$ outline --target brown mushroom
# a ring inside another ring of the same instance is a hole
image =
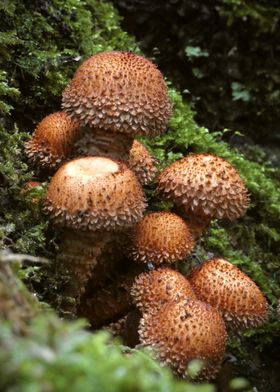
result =
[[[157,310],[151,309],[145,313],[140,321],[139,334],[141,343],[152,347],[161,361],[171,367],[175,373],[185,377],[188,375],[188,366],[191,361],[195,359],[199,359],[203,361],[203,368],[199,376],[200,379],[210,379],[215,377],[219,371],[224,354],[227,335],[223,320],[218,311],[207,304],[200,301],[191,299],[183,300],[178,301],[171,301],[167,302]]]
[[[46,169],[55,170],[67,159],[69,159],[73,150],[73,146],[79,135],[80,131],[79,127],[76,121],[72,120],[65,112],[56,112],[45,117],[38,125],[31,139],[26,143],[25,148],[26,154],[29,160],[32,164],[37,165],[41,168]]]
[[[84,128],[84,134],[79,145],[81,154],[108,156],[127,161],[134,137],[138,135],[155,136],[165,131],[171,112],[171,106],[167,91],[162,75],[155,65],[145,58],[130,52],[111,51],[99,53],[92,56],[81,64],[71,81],[64,91],[62,105],[64,110]]]
[[[134,303],[141,312],[147,312],[150,308],[155,309],[159,308],[168,301],[178,301],[179,299],[196,298],[196,296],[189,282],[183,275],[176,271],[169,268],[160,268],[155,270],[140,274],[134,281],[131,291],[131,295]]]
[[[234,328],[243,328],[256,327],[265,322],[268,316],[268,303],[260,290],[254,282],[244,273],[235,266],[226,260],[221,258],[216,258],[205,261],[201,266],[194,269],[188,278],[198,298],[210,304],[221,312],[229,327]]]
[[[155,212],[146,215],[142,221],[141,221],[133,228],[131,238],[131,244],[128,251],[133,260],[137,262],[144,263],[152,262],[156,265],[159,265],[163,263],[172,263],[183,260],[192,252],[194,246],[194,242],[187,225],[182,218],[175,214],[170,212]]]
[[[209,154],[192,154],[175,162],[163,170],[159,177],[157,191],[167,199],[172,200],[190,219],[195,221],[195,231],[207,226],[212,218],[235,220],[244,214],[249,205],[249,199],[248,192],[239,174],[234,167],[220,157]]]
[[[46,198],[45,209],[54,224],[60,228],[60,252],[58,256],[58,265],[61,264],[60,271],[67,268],[69,276],[64,291],[64,296],[75,298],[69,306],[74,312],[81,296],[85,289],[85,286],[101,252],[106,243],[110,243],[114,235],[118,236],[118,232],[129,228],[141,219],[145,206],[145,198],[139,183],[132,171],[128,169],[124,163],[101,157],[87,157],[74,160],[61,167],[50,182]]]
[[[155,164],[155,160],[150,154],[143,144],[136,140],[135,139],[129,152],[129,158],[128,165],[131,170],[135,173],[141,185],[147,185],[153,181],[156,175],[157,171]]]

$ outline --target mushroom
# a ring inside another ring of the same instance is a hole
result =
[[[221,312],[229,327],[234,329],[239,328],[245,328],[256,327],[265,322],[268,316],[268,303],[260,290],[254,282],[244,273],[235,266],[223,258],[213,258],[205,262],[200,266],[194,269],[188,278],[198,298],[210,304]]]
[[[206,227],[213,218],[234,220],[243,215],[244,215],[249,205],[249,199],[248,192],[239,174],[234,167],[220,157],[209,154],[192,154],[175,162],[163,170],[159,177],[158,181],[157,192],[166,198],[172,200],[189,218],[191,222],[194,221],[194,231],[197,235],[199,231]]]
[[[227,335],[224,322],[218,311],[207,304],[198,300],[188,299],[182,299],[178,301],[169,301],[164,304],[158,309],[151,309],[145,313],[140,321],[139,334],[141,343],[145,345],[150,346],[154,349],[156,354],[163,363],[170,365],[174,372],[185,378],[188,373],[188,366],[193,359],[200,359],[203,363],[203,368],[199,376],[200,379],[210,379],[215,377],[219,371],[224,354]]]
[[[136,140],[134,140],[131,148],[129,152],[129,156],[128,165],[131,170],[135,173],[141,185],[147,185],[153,181],[156,175],[157,171],[155,164],[155,160],[150,154],[143,144]]]
[[[141,274],[136,278],[131,290],[131,295],[134,303],[141,312],[147,312],[150,308],[155,309],[159,308],[168,301],[172,301],[189,298],[195,299],[196,296],[188,280],[180,273],[170,268],[161,268]]]
[[[128,161],[133,139],[136,135],[154,136],[164,132],[171,114],[171,104],[167,94],[167,90],[162,75],[155,65],[145,58],[130,52],[111,51],[95,54],[81,64],[63,93],[62,108],[83,127],[83,136],[79,144],[79,152],[82,154],[107,156]]]
[[[38,166],[43,169],[48,169],[53,171],[59,167],[65,160],[69,158],[73,150],[73,146],[79,135],[80,129],[76,121],[72,120],[65,112],[56,112],[45,117],[38,125],[32,137],[25,145],[25,151],[28,158],[31,163]]]
[[[151,262],[157,265],[164,263],[174,263],[183,260],[191,253],[194,246],[194,242],[187,225],[182,218],[175,214],[170,212],[155,212],[146,215],[142,221],[141,221],[133,228],[131,236],[131,244],[128,250],[128,252],[134,261],[141,263],[147,263]]]
[[[129,228],[141,219],[146,205],[144,195],[139,183],[132,171],[128,169],[124,163],[101,157],[86,157],[71,161],[60,168],[51,180],[48,189],[45,205],[45,209],[54,224],[60,228],[60,252],[58,256],[58,264],[61,272],[65,267],[68,271],[68,281],[64,290],[64,297],[68,296],[74,299],[70,308],[75,311],[90,275],[97,262],[97,258],[101,253],[106,244],[111,242],[116,235],[117,238],[120,232]]]

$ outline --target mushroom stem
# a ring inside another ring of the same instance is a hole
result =
[[[84,293],[86,285],[97,263],[97,259],[101,254],[106,244],[112,238],[112,233],[104,231],[88,232],[71,229],[64,229],[60,234],[60,240],[61,240],[59,252],[57,259],[57,272],[62,278],[61,298],[60,309],[64,312],[68,312],[72,314],[76,314],[77,307],[80,301],[81,295]]]
[[[130,293],[131,287],[136,275],[139,271],[134,266],[133,270],[128,272],[123,275],[119,275],[113,283],[107,285],[93,294],[92,296],[82,301],[79,307],[79,315],[88,319],[93,328],[98,328],[123,316],[127,313],[131,304],[131,298]]]
[[[208,217],[201,217],[192,213],[193,212],[187,211],[186,211],[183,205],[181,206],[176,205],[174,209],[175,213],[185,220],[188,225],[190,231],[194,240],[196,240],[202,236],[209,226],[211,222],[212,219]]]
[[[76,150],[78,153],[78,155],[97,156],[110,157],[108,158],[116,159],[128,162],[129,158],[129,153],[133,143],[133,138],[130,134],[105,131],[102,129],[93,129],[88,127],[84,127],[82,131],[82,135],[80,139],[76,142]]]

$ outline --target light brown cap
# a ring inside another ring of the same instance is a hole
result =
[[[183,158],[175,162],[163,170],[159,177],[157,191],[165,197],[172,200],[176,204],[184,207],[185,212],[208,218],[228,219],[233,220],[245,214],[246,210],[249,205],[249,199],[248,192],[239,174],[234,167],[222,158],[209,154],[194,154]]]
[[[157,170],[155,164],[155,160],[150,154],[143,144],[136,140],[134,140],[131,148],[129,154],[129,158],[128,165],[131,170],[135,173],[141,185],[146,185],[152,182],[156,176]]]
[[[133,135],[141,134],[153,136],[164,132],[171,114],[171,106],[167,91],[162,75],[155,65],[145,58],[129,52],[111,51],[113,52],[102,52],[92,56],[81,64],[71,81],[64,91],[62,103],[63,109],[84,126],[89,126],[93,128],[101,128],[108,131],[129,133]]]
[[[175,214],[170,212],[155,212],[146,215],[143,220],[138,223],[133,229],[132,234],[132,241],[129,252],[134,261],[142,263],[146,263],[151,262],[157,265],[164,263],[172,263],[183,260],[192,252],[194,246],[194,242],[187,225],[182,218]]]
[[[30,162],[42,168],[55,169],[64,161],[68,158],[72,151],[73,146],[79,135],[80,131],[78,124],[73,120],[65,112],[57,112],[47,116],[39,123],[32,136],[31,140],[25,144],[25,151]]]
[[[244,273],[235,266],[226,260],[221,258],[215,258],[207,261],[193,271],[189,277],[190,282],[199,299],[207,302],[221,311],[228,325],[233,328],[239,328],[256,327],[266,321],[268,314],[268,304],[262,293],[255,283]]]
[[[130,227],[142,218],[146,203],[144,195],[140,185],[135,175],[124,163],[107,158],[101,157],[87,157],[74,160],[64,165],[59,169],[50,182],[47,194],[45,207],[46,211],[55,224],[72,228],[88,230],[96,230],[100,229],[111,230]]]
[[[190,298],[195,299],[196,297],[194,292],[189,282],[181,273],[169,268],[160,268],[155,270],[140,274],[134,281],[131,291],[131,295],[136,306],[143,312],[161,307],[165,303],[168,301],[176,301],[180,299],[185,299]]]
[[[158,310],[151,311],[144,313],[143,317],[140,321],[139,333],[141,343],[148,345],[155,349],[157,355],[163,362],[169,365],[178,374],[184,377],[186,374],[187,366],[192,359],[200,359],[204,361],[204,368],[199,378],[213,378],[218,372],[223,358],[227,336],[225,328],[224,322],[218,311],[207,304],[197,300],[188,299],[177,302],[170,301],[165,304]]]

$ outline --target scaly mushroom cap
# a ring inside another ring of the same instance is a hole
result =
[[[129,160],[128,165],[131,170],[135,173],[141,185],[146,185],[152,182],[156,175],[157,169],[155,165],[155,161],[143,144],[136,140],[134,140],[131,149],[129,153]]]
[[[227,335],[223,320],[218,311],[207,304],[197,300],[188,299],[177,302],[170,301],[165,304],[158,310],[149,311],[145,313],[140,321],[139,333],[141,343],[148,345],[155,349],[156,353],[163,362],[170,365],[175,372],[184,377],[189,363],[193,359],[202,359],[205,367],[199,377],[207,379],[215,377],[219,370],[224,354]]]
[[[26,154],[31,163],[37,165],[42,168],[51,169],[55,169],[66,159],[67,159],[72,151],[73,145],[79,135],[80,131],[78,124],[73,120],[64,112],[56,112],[45,117],[38,125],[30,141],[26,143],[25,148]]]
[[[141,219],[145,208],[145,200],[143,192],[137,179],[132,171],[128,169],[124,163],[101,157],[87,157],[74,160],[62,166],[53,177],[49,185],[46,200],[45,209],[55,224],[67,227],[79,229],[96,230],[100,229],[111,230],[130,227]]]
[[[129,252],[134,261],[142,263],[146,263],[151,262],[157,265],[165,262],[169,263],[173,263],[184,259],[191,253],[194,246],[194,242],[187,225],[182,218],[171,212],[155,212],[147,215],[133,228],[132,235],[132,243]]]
[[[180,273],[170,268],[161,268],[141,274],[135,279],[131,290],[131,294],[133,301],[140,311],[145,312],[149,310],[158,308],[168,301],[175,301],[182,299],[190,298],[195,299],[196,297],[194,292],[188,280]]]
[[[163,170],[159,177],[157,191],[168,199],[172,199],[176,205],[183,206],[186,213],[194,214],[202,217],[234,220],[244,214],[249,205],[249,199],[248,192],[244,184],[237,171],[228,162],[221,158],[210,154],[194,154],[183,158],[175,162]]]
[[[194,269],[188,278],[198,298],[210,304],[214,307],[221,311],[223,316],[231,328],[246,328],[260,326],[267,318],[268,304],[262,293],[255,283],[245,274],[235,266],[226,260],[221,258],[214,258],[205,262],[199,267]]]
[[[148,60],[133,53],[113,51],[99,53],[91,57],[82,63],[76,72],[73,79],[63,92],[62,108],[82,125],[103,129],[108,131],[128,133],[132,135],[156,135],[165,131],[171,112],[171,106],[162,75],[155,65]]]

